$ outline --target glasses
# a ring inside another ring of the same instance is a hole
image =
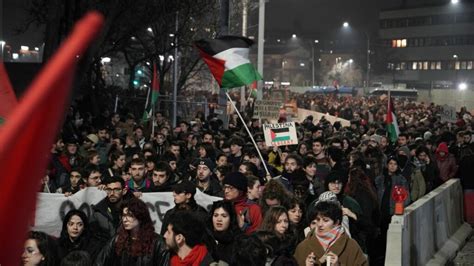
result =
[[[105,191],[107,194],[111,194],[112,192],[117,194],[121,192],[122,190],[121,188],[117,188],[113,189],[109,188],[106,188]]]
[[[129,213],[125,214],[123,214],[121,215],[121,219],[124,219],[130,221],[135,219],[135,216],[133,214]]]

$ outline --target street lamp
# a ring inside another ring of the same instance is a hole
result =
[[[1,49],[1,53],[0,57],[2,60],[3,62],[4,54],[4,47],[6,43],[5,41],[1,40],[0,43]]]
[[[367,57],[366,76],[366,88],[369,88],[370,80],[370,67],[371,69],[370,62],[370,35],[365,31],[363,31],[364,34],[367,40],[367,48],[366,53]],[[347,22],[345,22],[342,24],[343,28],[349,28],[349,23]]]
[[[459,2],[459,0],[451,0],[451,4],[458,4]]]
[[[296,34],[292,34],[292,38],[295,39],[297,37]]]
[[[463,82],[461,83],[459,83],[458,88],[458,89],[462,91],[466,90],[468,86],[467,87],[467,83]]]

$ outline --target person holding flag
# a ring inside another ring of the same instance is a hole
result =
[[[247,38],[239,36],[222,36],[212,40],[204,39],[194,42],[199,51],[200,55],[209,68],[212,74],[222,89],[226,90],[226,95],[242,122],[259,155],[262,162],[265,162],[252,135],[240,113],[228,93],[227,89],[248,85],[262,79],[262,77],[251,63],[249,59],[249,51],[253,41]],[[271,175],[265,163],[263,165],[267,174]]]

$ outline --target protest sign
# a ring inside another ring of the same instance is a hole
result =
[[[279,101],[263,100],[257,100],[256,102],[255,100],[254,111],[254,117],[257,118],[273,120],[278,120],[280,113],[281,102]]]
[[[456,122],[457,119],[456,108],[448,105],[444,105],[440,107],[442,108],[441,112],[441,122]]]
[[[70,197],[66,197],[62,194],[54,193],[39,193],[34,224],[32,230],[42,231],[53,236],[59,237],[62,227],[63,219],[69,210],[74,209],[78,209],[84,211],[89,218],[92,212],[92,205],[94,205],[106,197],[106,193],[96,188],[88,188],[78,192]],[[154,224],[156,232],[160,232],[163,218],[166,212],[175,206],[172,192],[160,192],[158,193],[143,193],[140,199],[146,203],[150,212],[151,218]],[[213,202],[222,199],[218,197],[212,197],[197,190],[195,197],[197,203],[207,209],[209,209]]]
[[[297,145],[298,141],[295,124],[294,122],[286,122],[288,123],[268,124],[264,124],[263,127],[265,140],[267,147],[276,146],[293,145]]]

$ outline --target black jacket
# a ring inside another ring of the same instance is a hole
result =
[[[138,257],[131,257],[127,252],[123,252],[121,255],[117,255],[115,251],[115,247],[116,237],[115,237],[109,241],[99,254],[94,264],[96,266],[146,266],[165,265],[169,265],[169,253],[163,240],[162,237],[155,233],[155,239],[153,245],[154,245],[152,254]]]

